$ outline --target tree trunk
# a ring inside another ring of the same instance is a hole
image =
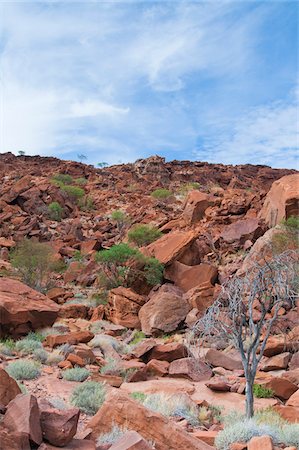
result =
[[[246,417],[249,418],[253,417],[254,413],[254,403],[253,388],[253,384],[254,380],[255,379],[251,380],[251,376],[246,382]]]

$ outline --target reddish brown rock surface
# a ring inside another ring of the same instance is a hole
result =
[[[299,174],[293,174],[281,178],[273,183],[273,184],[265,199],[263,207],[260,213],[260,217],[266,222],[268,226],[272,227],[280,223],[282,219],[286,219],[292,216],[298,215],[299,203]]]
[[[141,324],[141,328],[144,333],[148,335],[161,332],[170,332],[175,330],[180,323],[184,321],[190,309],[189,305],[183,297],[183,292],[178,288],[169,284],[165,284],[155,292],[151,296],[148,302],[142,306],[139,312],[139,317]]]
[[[5,406],[7,406],[10,401],[14,399],[17,395],[21,393],[21,391],[16,381],[11,377],[9,375],[4,369],[0,368],[0,405]]]
[[[32,330],[52,325],[57,317],[59,309],[59,306],[44,295],[32,289],[19,281],[4,277],[0,278],[0,316],[1,334],[10,334],[14,336],[25,334]]]

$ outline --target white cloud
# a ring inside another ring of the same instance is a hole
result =
[[[117,107],[113,105],[104,102],[98,101],[89,100],[81,102],[77,102],[71,105],[70,111],[71,117],[84,117],[97,116],[97,115],[113,117],[129,113],[130,109],[126,108]]]
[[[206,144],[203,151],[195,151],[195,156],[202,158],[204,154],[208,155],[209,162],[222,162],[228,164],[243,164],[247,163],[272,165],[274,167],[280,167],[299,168],[298,162],[299,150],[299,120],[298,109],[299,105],[295,94],[289,101],[281,102],[276,102],[260,107],[251,110],[242,116],[237,118],[234,123],[224,125],[225,130],[219,133],[215,132],[215,137],[206,140]],[[217,122],[212,124],[217,131]]]

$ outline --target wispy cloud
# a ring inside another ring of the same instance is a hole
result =
[[[296,108],[293,98],[286,98],[296,81],[296,66],[292,43],[294,36],[294,2],[187,2],[183,0],[176,2],[98,2],[15,2],[2,4],[4,28],[0,36],[2,107],[0,146],[0,152],[24,150],[29,154],[50,154],[72,159],[79,151],[87,154],[90,163],[104,160],[110,162],[129,161],[158,152],[170,158],[191,158],[212,159],[218,162],[255,162],[290,166],[294,164]],[[282,46],[283,41],[289,43],[287,52]]]

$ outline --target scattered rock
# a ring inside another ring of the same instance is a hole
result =
[[[3,425],[14,433],[23,433],[29,439],[32,444],[40,445],[42,441],[42,433],[40,423],[40,412],[36,398],[30,394],[19,394],[9,403],[3,419]]]
[[[24,284],[19,281],[5,277],[0,277],[0,315],[1,335],[7,334],[16,337],[28,333],[29,331],[48,326],[52,326],[57,317],[59,309],[58,305],[42,294]]]
[[[187,378],[197,382],[197,381],[201,381],[209,379],[212,377],[212,370],[203,362],[190,357],[186,358],[178,359],[171,362],[169,366],[169,375],[173,377],[178,377]]]
[[[191,309],[188,303],[183,297],[183,292],[178,288],[169,284],[164,284],[158,291],[154,292],[147,303],[140,308],[139,317],[141,324],[142,331],[147,335],[164,332],[170,332],[176,330],[180,323],[184,321],[190,309]]]
[[[7,406],[11,400],[13,400],[17,395],[21,393],[21,390],[18,385],[16,381],[11,377],[9,375],[4,369],[0,368],[0,405]]]

